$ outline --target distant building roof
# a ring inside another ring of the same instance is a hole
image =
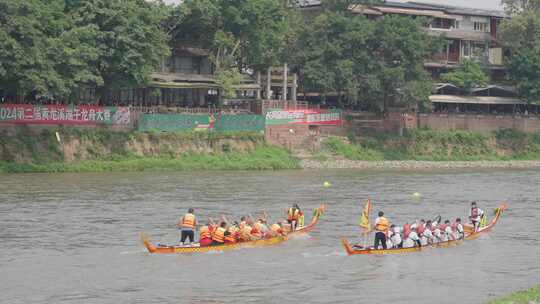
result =
[[[444,95],[431,95],[430,98],[431,102],[436,103],[447,103],[470,104],[485,104],[508,105],[521,105],[526,103],[517,98],[505,97],[498,97],[476,96],[466,96]]]
[[[412,1],[407,3],[415,5],[419,5],[431,7],[434,9],[443,9],[449,13],[453,14],[457,14],[475,16],[493,17],[506,18],[510,17],[503,11],[497,10],[493,10],[481,9],[470,7],[464,7],[456,6],[441,4],[437,4],[425,2],[418,2]]]
[[[381,4],[376,6],[391,8],[404,9],[443,11],[448,14],[489,17],[509,18],[509,17],[504,11],[481,9],[469,7],[463,7],[440,4],[436,4],[427,2],[412,1],[406,2],[385,1]],[[320,6],[322,2],[321,0],[296,0],[297,5],[301,7],[307,7]]]

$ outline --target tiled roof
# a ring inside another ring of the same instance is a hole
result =
[[[428,10],[443,10],[449,14],[463,15],[496,17],[505,18],[509,17],[504,11],[496,10],[490,10],[474,8],[461,7],[441,4],[437,4],[425,2],[421,2],[411,1],[407,2],[385,1],[384,3],[376,6],[394,7],[397,8],[409,9]],[[295,0],[298,6],[303,7],[321,6],[321,0]]]
[[[419,5],[431,7],[434,9],[445,9],[448,13],[457,14],[476,16],[482,16],[506,18],[509,17],[504,11],[497,10],[477,9],[479,8],[462,7],[449,5],[429,3],[427,2],[407,2],[414,5]]]

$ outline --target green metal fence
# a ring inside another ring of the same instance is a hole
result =
[[[265,128],[265,118],[261,115],[223,115],[216,121],[216,130],[221,131],[263,131]]]
[[[264,131],[265,125],[265,118],[261,115],[207,115],[185,114],[141,114],[138,126],[138,131],[148,131],[153,130],[157,131],[174,132],[197,130],[203,130],[205,129],[217,131]]]

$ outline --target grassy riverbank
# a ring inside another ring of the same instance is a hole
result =
[[[181,133],[137,132],[126,133],[99,129],[50,128],[38,129],[19,126],[0,131],[0,172],[9,173],[36,172],[90,172],[154,170],[158,171],[199,170],[269,170],[307,168],[410,169],[513,168],[540,168],[540,134],[528,135],[511,130],[502,130],[489,136],[465,131],[451,131],[415,130],[408,132],[402,137],[385,134],[374,134],[357,138],[329,137],[319,149],[306,156],[299,156],[300,160],[283,148],[267,145],[263,134],[250,132],[215,133],[211,132],[185,132]]]
[[[38,172],[88,172],[157,170],[162,171],[197,170],[270,170],[299,168],[298,161],[285,149],[265,144],[263,135],[249,132],[221,133],[195,132],[185,133],[159,133],[155,132],[145,133],[123,133],[104,130],[58,129],[54,130],[46,129],[37,132],[23,127],[19,127],[0,135],[0,172],[9,173]],[[60,143],[56,137],[56,131],[61,137]]]
[[[357,161],[402,161],[406,160],[421,161],[496,161],[519,160],[540,160],[540,133],[529,135],[512,130],[501,130],[489,136],[477,133],[457,130],[451,131],[420,130],[408,131],[403,137],[393,136],[382,134],[374,134],[359,138],[349,138],[349,142],[336,137],[329,138],[323,146],[322,150],[315,154],[314,160],[322,160],[334,156],[338,156],[348,160]]]
[[[520,291],[509,295],[502,298],[486,302],[486,304],[523,304],[540,303],[540,286],[533,288],[524,291]]]

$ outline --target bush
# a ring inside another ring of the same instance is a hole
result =
[[[346,143],[339,138],[335,137],[330,137],[325,143],[327,148],[333,153],[344,157],[351,160],[369,160],[367,161],[383,160],[384,159],[383,155],[379,152],[374,150],[363,148],[362,146],[351,144]]]

